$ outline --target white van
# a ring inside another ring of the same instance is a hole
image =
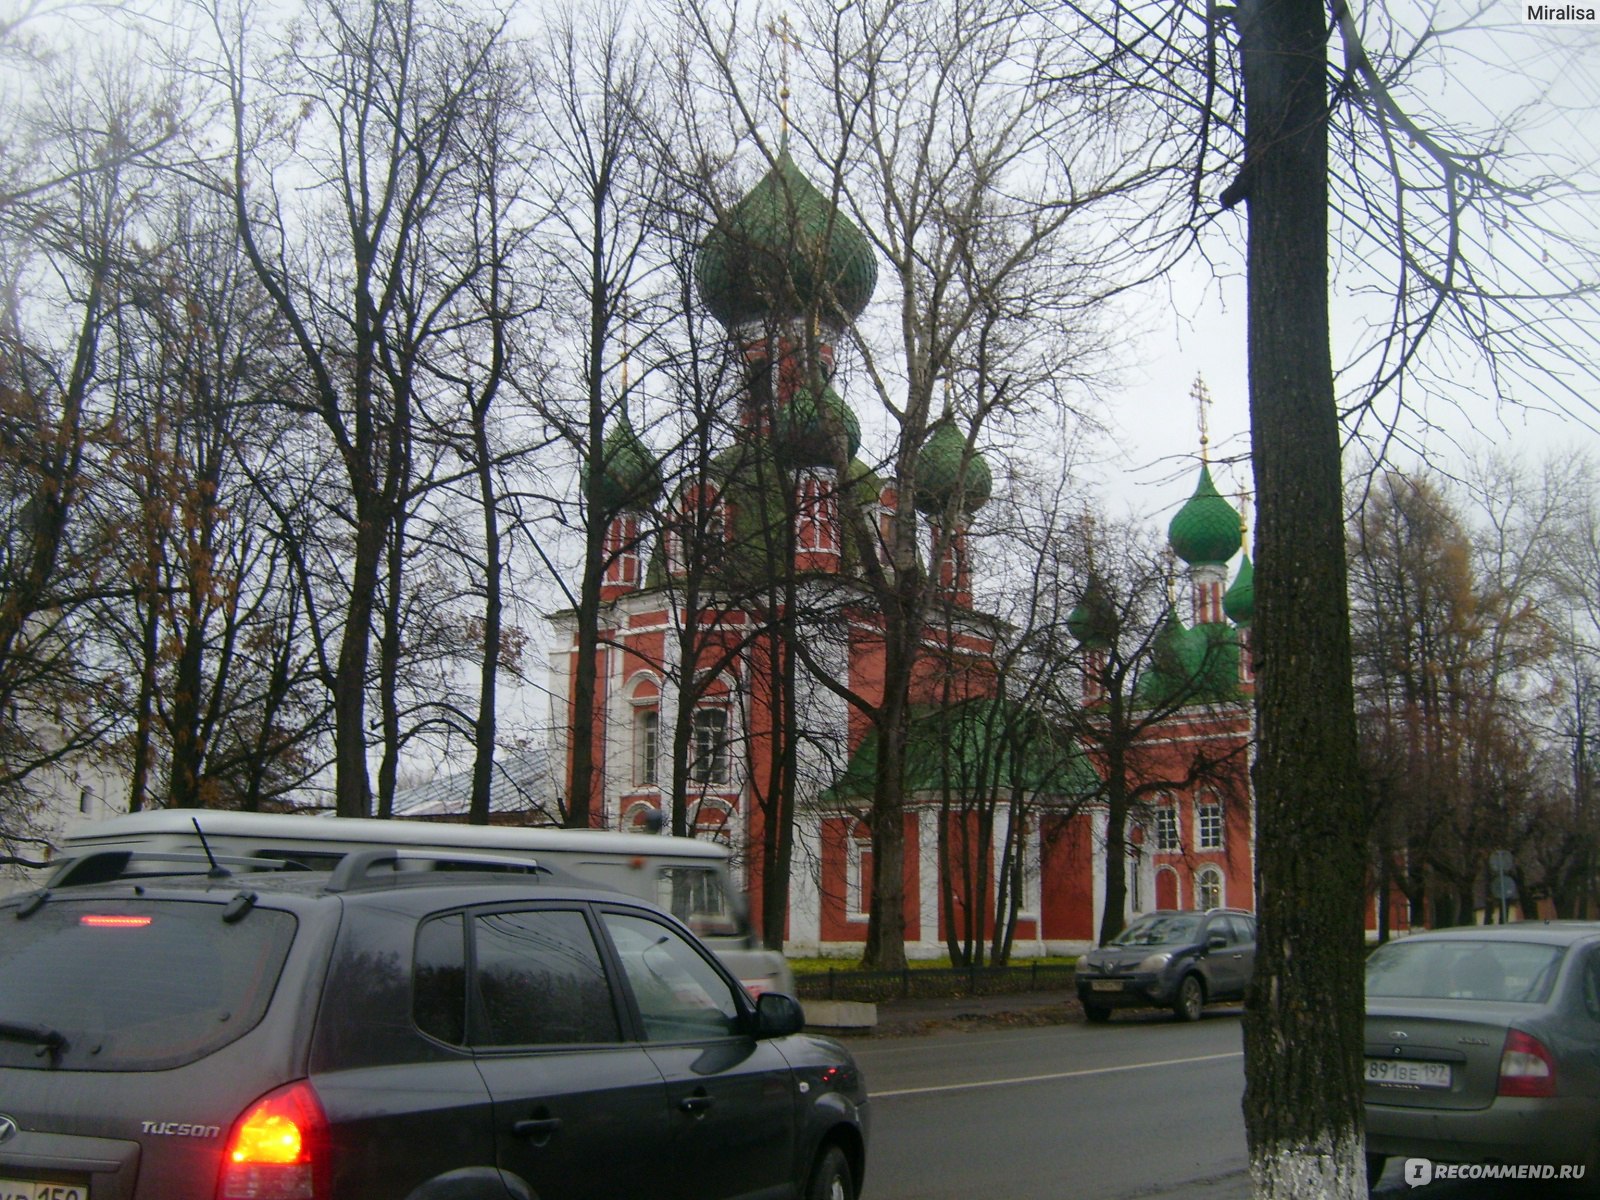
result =
[[[654,834],[540,827],[487,826],[402,820],[357,819],[199,809],[159,809],[124,815],[77,827],[65,836],[53,865],[52,882],[92,880],[110,863],[128,864],[127,855],[138,855],[140,872],[157,873],[166,854],[191,863],[198,856],[227,859],[276,859],[313,869],[329,869],[350,851],[379,848],[460,851],[465,854],[533,861],[583,881],[650,900],[675,913],[720,957],[754,995],[768,990],[793,994],[793,976],[782,954],[759,947],[738,892],[731,884],[728,849],[711,841]]]

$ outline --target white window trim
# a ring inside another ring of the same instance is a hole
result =
[[[1221,870],[1215,866],[1205,866],[1194,875],[1194,886],[1195,906],[1201,910],[1226,907],[1226,879]],[[1216,904],[1207,904],[1205,897],[1205,882],[1208,877],[1216,879]]]
[[[652,700],[648,702],[636,702],[633,711],[633,759],[632,786],[635,790],[644,789],[661,790],[661,715],[659,703]],[[654,732],[655,747],[652,755],[648,749],[649,740],[644,727],[645,718],[653,714],[657,722]]]
[[[1154,824],[1155,852],[1160,853],[1180,853],[1182,849],[1181,826],[1175,804],[1169,801],[1161,804],[1155,809]]]
[[[870,849],[870,840],[857,837],[853,831],[847,830],[845,835],[846,847],[846,920],[853,923],[868,922],[870,914],[863,906],[863,898],[870,890],[867,885],[870,881],[864,878],[863,871],[865,858],[864,849]]]
[[[731,785],[733,778],[732,748],[733,738],[731,713],[728,705],[716,703],[702,703],[696,707],[691,719],[691,738],[689,776],[691,782],[702,789],[726,788]],[[720,748],[709,765],[720,766],[720,772],[707,771],[704,778],[700,777],[697,769],[702,757],[700,750],[700,718],[703,713],[720,715],[722,719]]]
[[[1214,796],[1207,796],[1197,800],[1195,807],[1195,846],[1198,851],[1212,851],[1224,849],[1225,830],[1222,801]],[[1216,838],[1214,842],[1208,842],[1206,835],[1206,823],[1204,819],[1207,810],[1213,810],[1216,814]]]

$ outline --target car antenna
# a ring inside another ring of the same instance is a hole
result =
[[[210,847],[197,817],[192,817],[191,820],[206,856],[211,865],[207,875],[212,878],[219,878],[228,877],[231,873],[217,861]]]

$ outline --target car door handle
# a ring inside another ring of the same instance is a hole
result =
[[[678,1106],[681,1111],[697,1116],[701,1116],[713,1106],[715,1100],[702,1092],[684,1098],[680,1101]]]
[[[515,1136],[525,1138],[542,1145],[562,1126],[561,1118],[551,1117],[517,1120],[512,1126],[512,1131]]]

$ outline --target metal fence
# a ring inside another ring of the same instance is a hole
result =
[[[1069,965],[1031,963],[1024,966],[948,968],[920,968],[891,971],[835,970],[802,974],[795,979],[800,999],[884,1002],[896,999],[975,996],[1049,990],[1068,990],[1073,987],[1074,969]]]

